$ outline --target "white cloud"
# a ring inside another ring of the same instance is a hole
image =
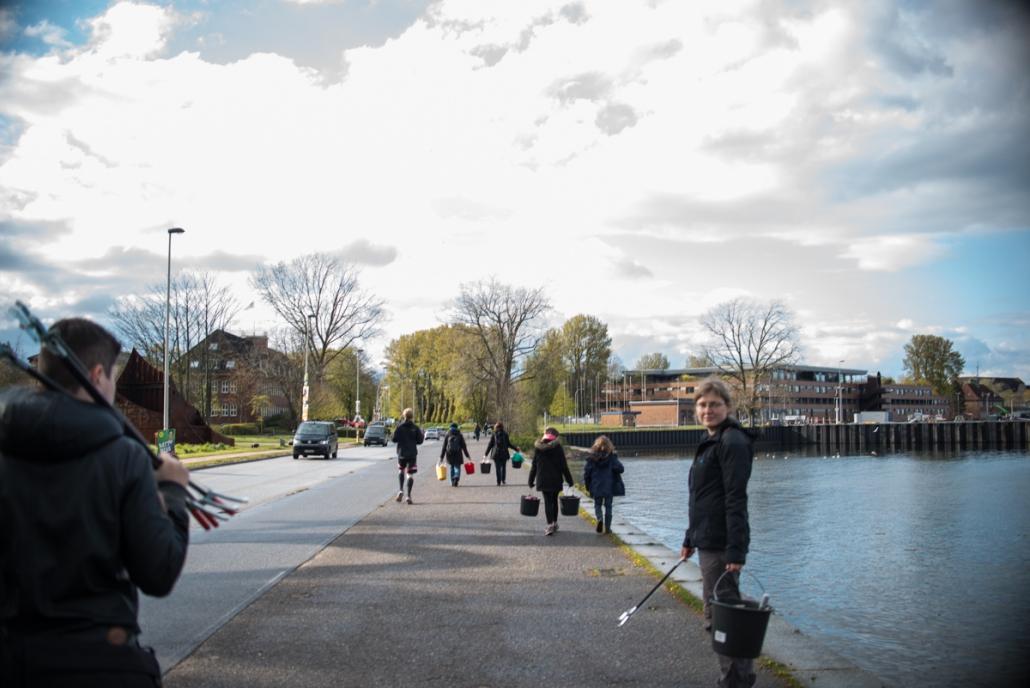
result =
[[[57,48],[67,48],[72,45],[66,39],[66,32],[63,28],[53,25],[49,21],[43,20],[36,24],[25,28],[24,33],[26,36],[38,38],[48,45]],[[0,36],[7,34],[10,30],[10,23],[14,21],[6,13],[0,21]]]
[[[895,271],[933,261],[943,255],[946,249],[930,236],[908,235],[904,236],[876,236],[851,242],[842,256],[856,260],[860,269],[879,271]]]

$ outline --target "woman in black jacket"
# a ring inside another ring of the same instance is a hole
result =
[[[457,423],[451,423],[449,431],[445,436],[441,449],[440,462],[446,461],[450,468],[451,485],[457,487],[460,480],[463,458],[470,458],[466,443]]]
[[[613,443],[603,434],[595,440],[584,466],[584,484],[594,501],[595,516],[597,520],[596,533],[611,532],[613,496],[625,496],[625,487],[621,476],[625,469],[615,453]],[[602,516],[602,505],[605,511]]]
[[[498,486],[506,484],[506,468],[509,457],[508,449],[513,449],[517,452],[521,451],[518,447],[512,444],[502,422],[498,421],[495,425],[494,429],[485,451],[484,457],[492,459],[495,465],[495,478]]]
[[[546,535],[553,535],[558,529],[558,495],[562,488],[562,478],[571,488],[574,483],[563,448],[558,440],[559,431],[549,426],[545,431],[544,436],[534,444],[534,453],[528,483],[530,489],[536,484],[538,491],[542,492],[547,522]]]
[[[751,473],[753,457],[753,439],[729,414],[733,407],[732,395],[728,386],[720,380],[709,377],[698,385],[695,400],[695,411],[698,421],[707,429],[708,437],[698,446],[689,474],[689,523],[681,551],[681,558],[687,558],[697,549],[702,573],[705,628],[711,630],[711,612],[710,603],[716,583],[722,578],[717,591],[720,601],[734,602],[740,599],[738,583],[749,546],[749,529],[747,503],[747,484]],[[719,659],[722,675],[719,685],[733,688],[752,685],[755,679],[753,660],[720,655]]]

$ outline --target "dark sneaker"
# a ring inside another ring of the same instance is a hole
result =
[[[595,529],[598,534],[599,534],[603,533],[604,527],[602,522],[598,521]]]

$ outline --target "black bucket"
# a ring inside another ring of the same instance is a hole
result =
[[[719,600],[717,590],[719,583],[728,571],[716,581],[713,598],[710,602],[712,610],[712,648],[718,654],[731,657],[755,659],[760,655],[768,623],[773,610],[767,603],[763,605],[751,599],[743,599],[736,601]]]
[[[540,499],[531,495],[525,495],[521,497],[520,508],[520,513],[525,516],[535,517],[539,514]]]
[[[560,504],[560,510],[562,515],[569,516],[574,516],[579,514],[580,499],[578,496],[570,495],[564,495],[559,498]]]
[[[480,472],[484,474],[488,474],[491,472],[492,464],[490,461],[482,461],[480,464]]]
[[[512,469],[521,469],[523,461],[523,457],[520,453],[516,452],[511,459]]]

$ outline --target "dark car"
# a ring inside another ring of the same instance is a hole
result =
[[[374,423],[368,427],[365,433],[363,442],[366,447],[372,444],[380,444],[384,447],[388,445],[388,439],[385,425]]]
[[[310,454],[320,455],[327,459],[336,458],[338,450],[338,437],[335,423],[327,421],[304,421],[297,429],[293,441],[293,458],[296,459],[302,455],[306,456]]]

